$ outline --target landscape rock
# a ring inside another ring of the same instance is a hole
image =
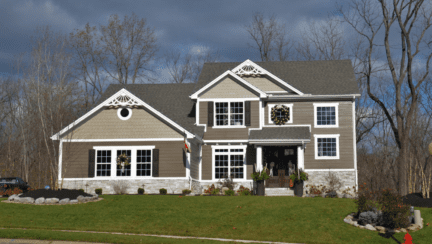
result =
[[[57,198],[47,198],[45,201],[46,204],[52,204],[60,202],[59,201],[59,199]]]
[[[8,201],[14,201],[16,196],[17,197],[19,196],[15,194],[13,195],[12,195],[8,197]]]
[[[372,225],[368,224],[365,226],[365,229],[372,230],[372,231],[376,231],[376,227],[375,229]]]
[[[84,197],[86,202],[88,201],[92,201],[93,199],[93,197]]]
[[[80,195],[77,197],[78,202],[85,202],[86,200],[86,198],[84,196]]]
[[[420,229],[420,226],[415,224],[413,224],[411,225],[407,228],[409,231],[415,231]]]
[[[387,229],[385,227],[381,226],[375,226],[375,230],[376,229],[379,231],[384,231]]]
[[[394,230],[395,233],[400,233],[400,231],[398,230]]]
[[[401,232],[405,232],[406,234],[407,230],[405,228],[401,228],[400,230]]]
[[[356,227],[360,226],[356,221],[352,222],[355,224],[352,224]]]
[[[74,199],[72,200],[70,200],[69,203],[78,203],[78,200]]]
[[[229,188],[227,187],[222,187],[222,193],[223,193],[227,190],[229,190]]]
[[[65,199],[61,199],[59,202],[59,204],[65,204],[69,203],[70,199],[68,198],[63,198]]]
[[[24,203],[34,203],[34,199],[30,197],[25,197],[23,198],[19,198],[19,202]]]
[[[355,218],[351,215],[349,215],[345,218],[348,219],[352,219]]]
[[[44,204],[45,202],[45,198],[43,197],[39,197],[41,198],[37,198],[35,201],[35,204]]]
[[[365,229],[365,227],[361,225],[359,225],[358,228],[363,229]]]
[[[352,223],[352,220],[347,218],[346,219],[345,217],[344,222],[350,224]]]

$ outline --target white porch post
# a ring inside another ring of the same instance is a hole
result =
[[[304,171],[304,150],[303,145],[298,145],[300,146],[297,146],[298,164],[298,169],[303,169]]]
[[[262,166],[262,146],[256,146],[256,171],[258,172],[262,171],[263,167]]]

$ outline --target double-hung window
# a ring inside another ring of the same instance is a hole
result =
[[[314,135],[315,139],[315,159],[338,159],[340,158],[339,153],[339,134],[331,135],[322,135],[316,134]]]
[[[130,177],[152,177],[153,150],[156,146],[97,146],[93,148],[96,150],[95,161],[96,166],[95,169],[95,177],[107,177],[114,178],[119,177],[123,178]],[[117,164],[118,157],[123,154],[125,154],[128,160],[129,165],[122,166]]]
[[[234,179],[245,179],[246,172],[245,171],[245,160],[246,146],[237,146],[233,147],[219,146],[213,146],[213,155],[214,175],[213,179],[221,179],[225,178],[230,177]]]
[[[331,128],[338,127],[338,103],[314,103],[314,127],[319,128]]]
[[[244,102],[215,102],[215,115],[216,121],[215,126],[244,126]]]

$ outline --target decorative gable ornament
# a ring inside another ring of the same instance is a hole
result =
[[[254,76],[252,77],[264,75],[264,73],[262,70],[258,69],[252,65],[250,64],[246,64],[235,70],[234,69],[234,73],[240,76],[240,77],[245,76]]]
[[[106,105],[109,106],[111,108],[126,107],[124,106],[135,107],[140,106],[140,104],[136,101],[127,95],[125,94],[121,94],[115,98],[110,102]]]

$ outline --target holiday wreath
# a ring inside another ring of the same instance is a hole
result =
[[[274,123],[278,125],[282,125],[286,123],[290,118],[289,119],[290,114],[289,112],[289,108],[283,105],[276,105],[278,106],[274,106],[271,111],[271,119]]]
[[[117,165],[121,166],[122,172],[123,174],[124,170],[124,167],[129,165],[129,159],[124,152],[123,154],[119,155],[117,159]]]

